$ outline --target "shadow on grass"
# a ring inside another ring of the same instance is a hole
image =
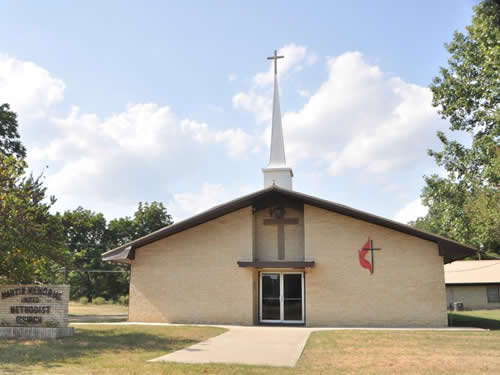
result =
[[[68,319],[69,323],[78,322],[123,322],[128,320],[128,315],[124,314],[114,315],[75,315],[69,314]]]
[[[0,340],[0,364],[9,365],[27,366],[39,365],[47,368],[61,366],[55,362],[67,360],[88,361],[94,356],[108,353],[146,351],[159,351],[165,353],[197,343],[199,341],[181,337],[171,337],[142,332],[129,331],[122,329],[75,329],[75,335],[67,338],[47,341],[34,341],[14,339]]]
[[[468,315],[455,312],[449,312],[448,317],[449,327],[474,327],[487,329],[494,330],[500,330],[500,320]]]

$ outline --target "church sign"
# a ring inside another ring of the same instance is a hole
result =
[[[0,287],[0,337],[23,337],[52,338],[70,335],[72,332],[72,328],[68,328],[68,317],[69,285],[4,285]]]

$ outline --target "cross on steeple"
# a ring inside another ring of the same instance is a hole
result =
[[[277,60],[280,58],[284,58],[284,56],[278,56],[277,54],[277,50],[274,50],[274,55],[266,58],[269,60],[274,60],[274,72],[276,76],[277,74]]]

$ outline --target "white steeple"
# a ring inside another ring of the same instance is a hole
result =
[[[285,155],[283,135],[280,108],[278,85],[276,76],[275,75],[274,84],[273,111],[272,118],[272,132],[270,150],[270,154],[269,167],[282,167],[286,165],[286,160]]]
[[[273,105],[272,126],[272,130],[270,150],[270,156],[269,165],[265,168],[262,169],[264,176],[264,188],[274,184],[292,190],[292,180],[293,174],[292,169],[286,166],[286,162],[281,117],[278,86],[277,77],[277,59],[285,57],[283,56],[278,56],[276,49],[274,52],[274,56],[268,57],[268,59],[274,60],[274,88]]]

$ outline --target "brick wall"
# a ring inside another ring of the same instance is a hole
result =
[[[305,318],[307,326],[422,326],[441,327],[447,325],[443,259],[439,256],[437,244],[379,226],[306,205],[303,218],[304,224],[305,257],[316,261],[314,268],[305,270]],[[131,268],[129,319],[133,321],[182,323],[256,324],[258,316],[258,270],[238,267],[237,260],[249,260],[253,257],[256,233],[252,208],[247,207],[137,249]],[[357,252],[365,243],[369,235],[378,247],[383,247],[375,255],[375,273],[371,276],[369,271],[360,267]]]
[[[226,323],[250,325],[254,323],[255,309],[254,300],[256,287],[254,269],[238,268],[237,261],[241,259],[252,259],[252,208],[248,207],[139,248],[136,252],[136,256],[131,266],[129,321],[188,323]]]
[[[487,297],[487,286],[485,285],[456,286],[451,285],[446,286],[447,296],[447,300],[448,306],[454,302],[463,302],[465,310],[484,309],[500,309],[500,303],[489,303]]]
[[[446,299],[444,281],[443,258],[439,256],[437,244],[369,223],[311,206],[305,205],[304,209],[306,258],[313,258],[316,263],[314,267],[306,272],[306,324],[310,326],[326,325],[335,326],[432,326],[439,327],[447,325]],[[357,252],[366,242],[368,237],[374,240],[374,246],[384,248],[375,253],[375,271],[373,275],[360,266]]]

